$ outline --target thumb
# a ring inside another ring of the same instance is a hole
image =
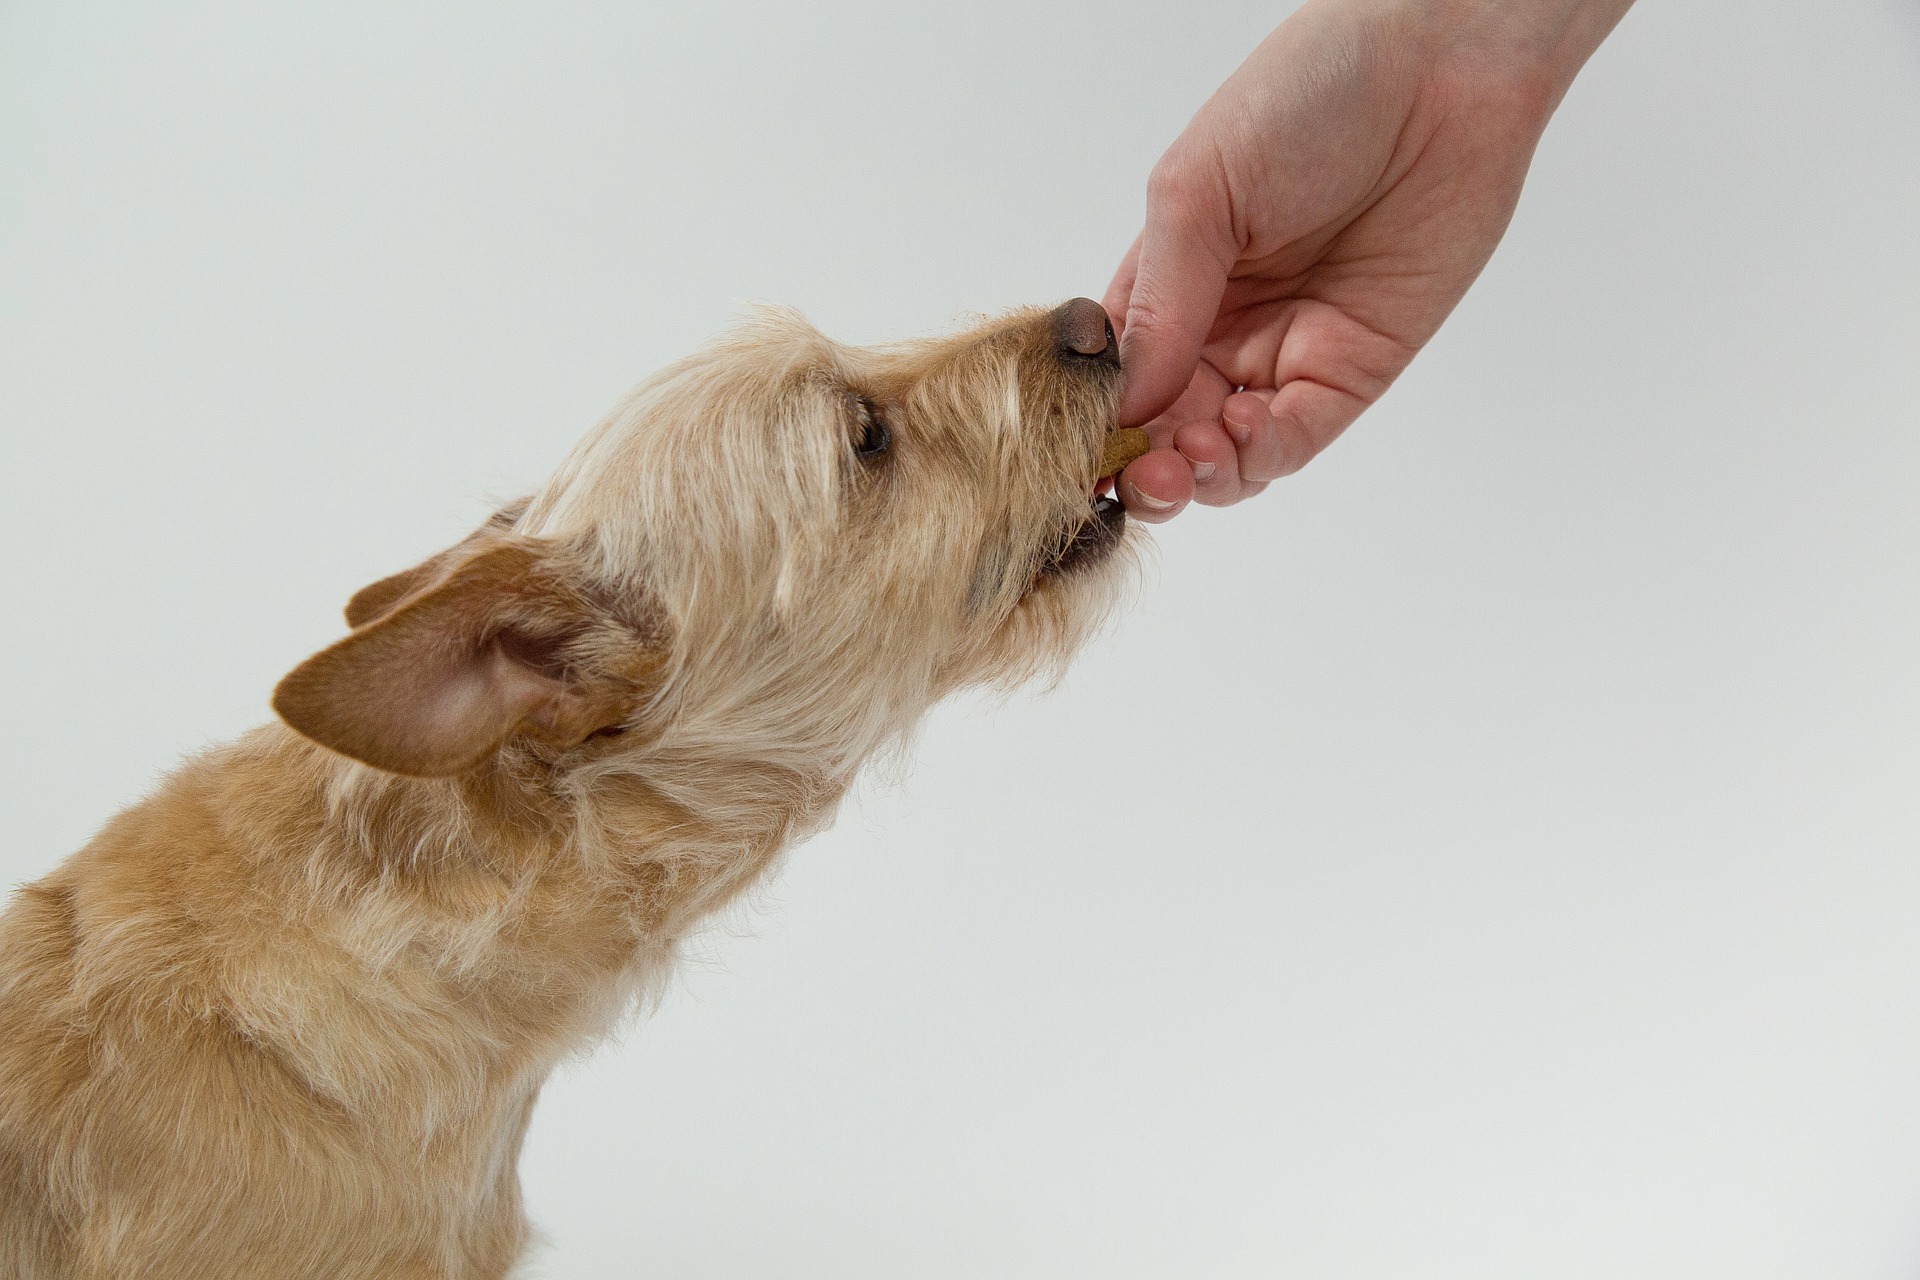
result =
[[[1237,257],[1225,193],[1216,186],[1164,182],[1158,172],[1149,186],[1146,224],[1130,265],[1135,269],[1126,302],[1120,351],[1125,375],[1120,421],[1128,426],[1147,422],[1171,406],[1191,383],[1202,347],[1216,320],[1230,269]]]

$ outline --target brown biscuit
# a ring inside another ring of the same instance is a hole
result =
[[[1098,475],[1102,478],[1117,474],[1130,462],[1148,452],[1150,445],[1147,434],[1142,428],[1131,427],[1113,429],[1106,436]]]

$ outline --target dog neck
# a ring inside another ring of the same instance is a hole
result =
[[[459,780],[419,780],[379,774],[270,725],[188,766],[153,803],[184,787],[222,837],[210,853],[218,900],[185,907],[223,940],[224,961],[209,997],[256,1043],[276,1053],[318,1093],[353,1111],[388,1109],[403,1100],[462,1098],[512,1112],[561,1057],[599,1036],[658,991],[682,938],[758,878],[785,847],[824,824],[845,788],[844,781],[806,777],[778,764],[740,760],[663,771],[664,786],[630,772],[560,777],[530,761],[508,759]]]

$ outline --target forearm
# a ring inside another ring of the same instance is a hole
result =
[[[1559,4],[1543,7],[1564,9],[1559,35],[1549,56],[1550,64],[1561,78],[1563,91],[1629,9],[1634,0],[1559,0]],[[1520,7],[1528,7],[1528,0],[1517,0]]]

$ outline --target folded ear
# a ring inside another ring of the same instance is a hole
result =
[[[555,745],[573,746],[598,730],[617,726],[638,702],[638,637],[567,584],[532,543],[484,541],[462,545],[413,572],[420,578],[373,620],[301,664],[278,684],[273,708],[295,730],[332,750],[390,772],[423,777],[453,776],[478,767],[516,733]],[[611,665],[626,671],[587,670],[583,657],[615,655]]]
[[[344,608],[348,626],[358,628],[387,612],[400,602],[430,584],[464,553],[471,550],[482,540],[501,537],[510,531],[530,504],[531,499],[523,498],[496,511],[481,527],[450,549],[424,561],[419,565],[375,582],[357,592]]]

